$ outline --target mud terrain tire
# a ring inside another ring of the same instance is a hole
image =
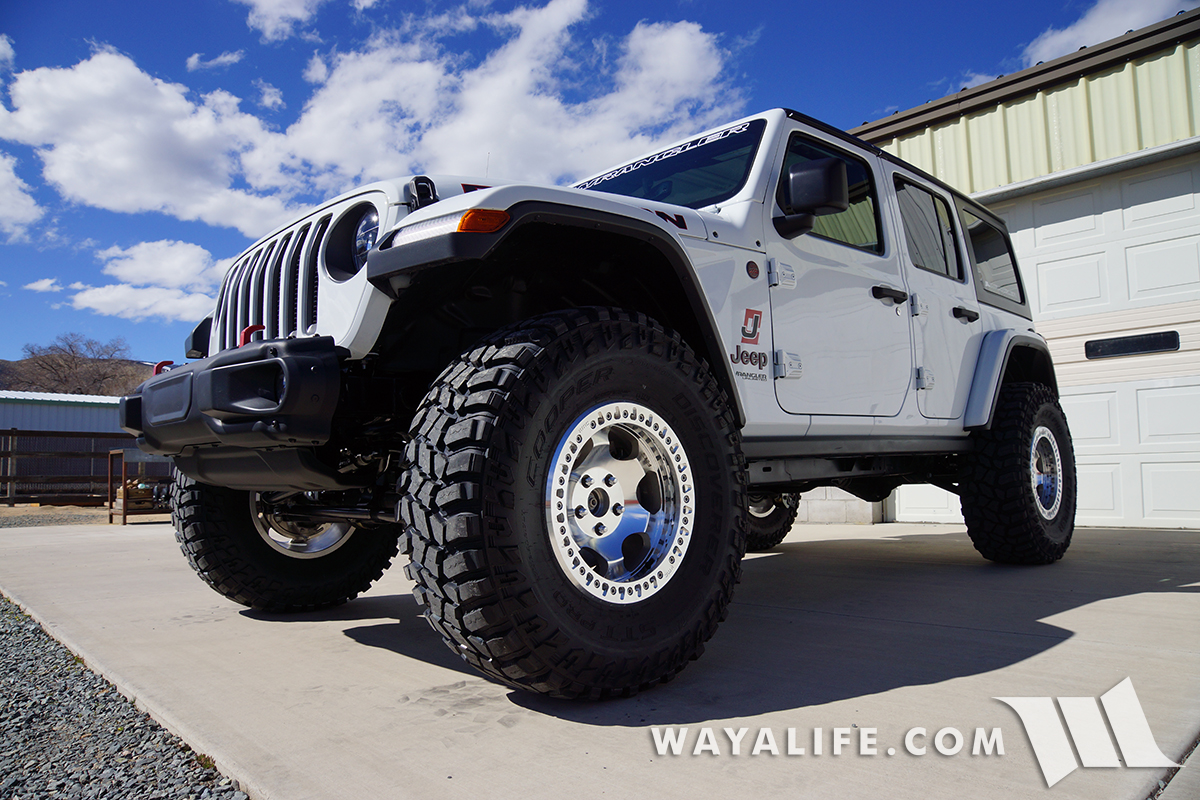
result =
[[[294,612],[320,609],[345,603],[370,587],[382,574],[398,551],[398,525],[371,529],[349,529],[335,547],[303,556],[286,554],[269,543],[254,522],[250,492],[201,484],[176,470],[171,490],[172,520],[181,549],[201,579],[223,596],[254,609],[271,612]]]
[[[1067,423],[1054,391],[1044,384],[1020,383],[1003,386],[991,430],[974,432],[974,450],[967,456],[965,472],[960,484],[963,515],[974,547],[987,559],[1010,564],[1046,564],[1059,560],[1068,548],[1073,534],[1077,490],[1074,454]]]
[[[473,347],[445,369],[418,409],[407,451],[402,507],[414,594],[448,647],[484,674],[507,685],[561,698],[621,696],[669,679],[699,654],[722,620],[738,580],[745,543],[745,487],[739,435],[727,401],[707,367],[679,337],[643,315],[604,308],[587,308],[542,315],[502,330]]]
[[[749,504],[747,544],[747,552],[760,552],[769,550],[780,544],[792,528],[798,513],[799,495],[792,493],[785,493],[776,495],[751,495]]]

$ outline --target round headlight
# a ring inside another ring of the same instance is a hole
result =
[[[360,269],[366,264],[368,252],[372,249],[378,240],[379,226],[379,214],[373,207],[361,216],[356,229],[354,240],[354,260],[356,269]]]

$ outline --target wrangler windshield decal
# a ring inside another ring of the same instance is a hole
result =
[[[696,208],[700,208],[722,202],[737,193],[744,184],[754,160],[766,121],[760,119],[742,123],[690,141],[628,164],[576,185],[574,188],[600,191]]]

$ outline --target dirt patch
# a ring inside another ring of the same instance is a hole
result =
[[[29,527],[57,525],[108,524],[108,510],[104,507],[18,505],[12,507],[0,505],[0,527]],[[132,516],[128,518],[128,522],[170,522],[170,513],[156,514]],[[119,524],[119,516],[114,523]]]

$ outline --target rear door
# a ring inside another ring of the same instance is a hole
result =
[[[964,414],[977,355],[983,334],[979,308],[963,251],[960,227],[951,198],[937,188],[895,172],[892,177],[904,241],[901,256],[910,293],[909,304],[914,343],[915,365],[914,382],[920,414],[927,418],[956,419]]]

